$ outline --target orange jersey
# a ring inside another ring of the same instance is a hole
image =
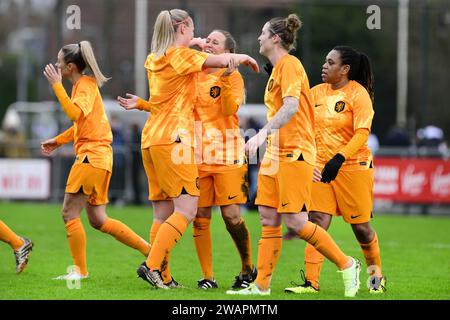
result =
[[[170,144],[179,139],[185,144],[189,146],[194,146],[194,117],[193,113],[194,105],[194,98],[196,94],[195,77],[195,73],[201,71],[202,67],[208,56],[208,54],[185,47],[170,47],[165,54],[155,59],[153,52],[148,56],[144,66],[147,70],[150,95],[149,101],[152,108],[152,112],[145,125],[142,132],[141,148],[145,149],[155,145],[165,145]]]
[[[87,155],[88,160],[94,167],[107,170],[112,172],[112,131],[107,117],[104,108],[100,92],[95,79],[84,75],[74,84],[71,95],[71,102],[80,108],[82,113],[78,120],[74,121],[73,132],[74,147],[77,158],[76,162],[82,162]]]
[[[307,75],[300,61],[294,56],[287,54],[279,60],[277,64],[273,68],[271,76],[266,87],[264,100],[268,109],[267,118],[269,122],[283,105],[283,98],[290,96],[299,99],[299,110],[291,119],[291,120],[275,133],[269,136],[266,156],[274,160],[285,161],[296,161],[301,154],[306,162],[314,166],[315,160],[314,123],[314,112],[311,97],[309,83]]]
[[[199,170],[206,171],[221,171],[231,169],[240,166],[244,163],[244,141],[240,133],[239,123],[239,119],[236,112],[244,99],[244,82],[240,73],[235,71],[227,77],[220,77],[226,69],[219,69],[218,71],[211,73],[202,72],[197,74],[197,97],[194,110],[196,123],[196,158],[199,164]],[[230,115],[224,114],[224,103],[230,104],[229,109],[233,109],[234,113]]]
[[[316,165],[322,167],[351,140],[357,129],[368,129],[370,132],[374,112],[371,99],[366,89],[357,82],[352,80],[347,85],[337,90],[333,90],[330,84],[324,83],[318,85],[311,89],[315,105],[315,115],[317,158]],[[344,162],[341,170],[346,171],[364,169],[368,168],[372,159],[372,154],[366,143],[351,157]]]

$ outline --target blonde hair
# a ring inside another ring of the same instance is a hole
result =
[[[274,34],[279,36],[281,40],[281,44],[288,52],[295,48],[296,44],[296,36],[297,32],[302,26],[302,22],[296,14],[289,14],[288,18],[274,18],[269,21],[270,28],[270,32]]]
[[[61,50],[63,54],[63,59],[66,64],[70,63],[74,63],[77,67],[79,72],[81,73],[88,67],[92,72],[97,83],[98,87],[102,87],[104,83],[111,79],[104,76],[99,67],[95,57],[91,43],[88,41],[82,41],[77,44],[71,44],[64,46]]]
[[[166,53],[167,49],[174,43],[175,39],[175,34],[178,27],[181,24],[189,25],[190,21],[190,16],[186,11],[179,9],[174,9],[170,10],[165,10],[160,12],[157,17],[154,27],[153,35],[152,37],[151,52],[155,54],[156,58]]]

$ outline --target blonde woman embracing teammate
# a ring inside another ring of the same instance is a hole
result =
[[[174,281],[168,269],[170,253],[196,215],[199,195],[198,172],[194,157],[194,99],[196,94],[195,74],[206,68],[225,68],[231,63],[235,65],[244,64],[250,65],[255,71],[259,71],[256,61],[247,55],[231,54],[212,55],[188,48],[194,36],[193,20],[186,11],[178,9],[160,11],[154,26],[151,51],[145,63],[148,76],[150,97],[147,101],[129,93],[126,98],[118,97],[119,104],[127,110],[136,109],[148,111],[150,115],[143,129],[141,145],[144,167],[148,178],[149,188],[149,198],[152,202],[154,210],[154,218],[150,233],[152,243],[150,254],[137,270],[138,276],[157,288],[166,289],[179,287],[178,283]]]

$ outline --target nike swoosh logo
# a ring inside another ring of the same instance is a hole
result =
[[[357,215],[355,216],[351,215],[350,218],[353,219],[357,218],[358,217],[362,215]]]
[[[231,200],[237,197],[237,195],[236,195],[232,197],[230,196],[228,196],[228,199]]]
[[[283,207],[289,204],[290,203],[282,203],[282,207]]]
[[[318,107],[322,105],[323,104],[315,104],[315,107]]]

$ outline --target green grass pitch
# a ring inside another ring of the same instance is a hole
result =
[[[214,272],[220,289],[209,291],[196,290],[197,281],[202,277],[193,242],[191,225],[172,253],[171,262],[172,275],[187,288],[167,291],[151,289],[149,285],[136,277],[136,268],[145,259],[139,253],[123,245],[110,236],[90,228],[84,213],[82,218],[87,235],[87,259],[90,278],[81,282],[81,289],[69,289],[64,281],[51,280],[56,276],[64,274],[71,261],[60,211],[61,205],[45,204],[0,202],[0,218],[20,235],[30,237],[35,244],[28,267],[22,274],[16,276],[14,256],[9,246],[0,242],[0,299],[126,299],[177,300],[254,299],[240,296],[234,297],[225,294],[240,269],[240,258],[219,214],[213,214],[212,231]],[[372,222],[379,235],[384,273],[388,280],[388,292],[383,295],[372,296],[366,291],[365,283],[367,276],[364,267],[361,275],[362,287],[356,299],[450,299],[450,219],[446,217],[433,217],[377,215]],[[334,265],[326,261],[322,269],[321,292],[317,295],[291,295],[284,293],[284,287],[289,286],[291,281],[299,281],[299,271],[303,266],[304,241],[299,240],[283,241],[282,253],[272,280],[272,296],[260,298],[264,300],[311,299],[343,299],[343,286],[341,277]],[[147,240],[152,218],[150,207],[131,207],[119,208],[109,207],[108,216],[121,220]],[[364,261],[361,251],[349,226],[336,217],[329,231],[344,251]],[[254,263],[257,259],[257,245],[260,234],[259,217],[254,211],[244,215],[251,233]]]

